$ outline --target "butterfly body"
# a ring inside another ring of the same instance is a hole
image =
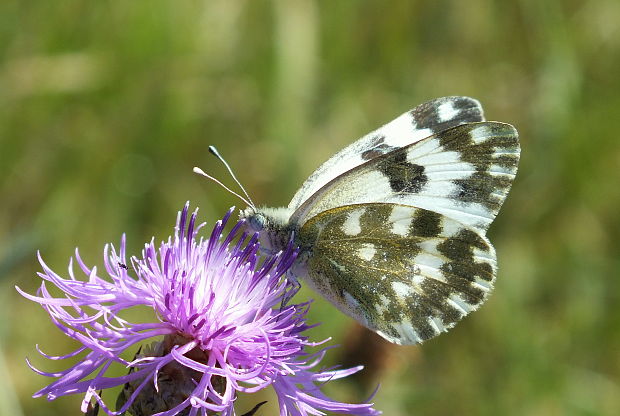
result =
[[[284,248],[291,238],[300,249],[300,255],[289,273],[292,277],[305,281],[342,311],[390,341],[400,344],[416,344],[446,331],[463,317],[483,303],[493,286],[496,274],[495,251],[486,237],[486,231],[504,201],[516,172],[519,155],[519,147],[516,130],[508,124],[483,121],[482,109],[477,101],[466,97],[444,97],[423,104],[343,149],[315,171],[303,185],[286,208],[245,209],[240,216],[247,219],[250,229],[260,233],[261,247],[270,252],[276,252]]]

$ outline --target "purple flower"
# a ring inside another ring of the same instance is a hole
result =
[[[252,393],[271,385],[278,396],[280,415],[320,415],[326,412],[361,415],[379,415],[370,404],[349,404],[333,401],[319,390],[322,383],[358,372],[361,366],[345,370],[326,369],[314,371],[328,348],[310,354],[305,348],[323,344],[310,342],[302,333],[310,327],[304,322],[309,304],[282,304],[293,295],[284,275],[298,253],[291,245],[284,251],[261,261],[257,237],[243,234],[234,242],[244,224],[239,221],[226,237],[221,236],[232,210],[216,225],[208,239],[196,236],[204,224],[196,225],[196,211],[188,218],[189,204],[178,214],[174,237],[156,247],[153,241],[145,246],[141,258],[133,257],[126,263],[125,236],[121,240],[119,253],[111,244],[104,248],[104,266],[110,280],[103,280],[97,268],[85,266],[76,249],[75,259],[88,280],[77,280],[73,270],[73,258],[69,265],[69,279],[64,279],[50,269],[39,256],[43,271],[39,275],[43,281],[36,297],[16,288],[25,297],[41,304],[59,329],[82,345],[65,356],[42,355],[54,361],[84,355],[78,363],[59,373],[42,372],[28,363],[35,372],[57,379],[36,393],[33,397],[47,396],[49,401],[66,394],[85,393],[81,411],[87,412],[93,397],[105,412],[113,416],[128,411],[135,415],[236,415],[233,404],[239,392]],[[133,323],[121,317],[121,312],[137,306],[146,306],[155,312],[156,319],[145,323]],[[104,402],[99,391],[119,385],[125,385],[117,401],[117,412]],[[127,375],[117,377],[105,376],[113,362],[130,368]],[[64,292],[64,297],[52,297],[46,286],[46,280]],[[138,350],[134,357],[128,356],[130,349]]]

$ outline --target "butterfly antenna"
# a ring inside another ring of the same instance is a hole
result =
[[[237,178],[230,166],[223,157],[222,157],[214,146],[210,145],[208,149],[210,153],[220,160],[224,165],[233,179],[237,184],[244,194],[246,198],[250,203],[249,205],[254,208],[255,206],[252,200],[247,192],[241,183]]]
[[[211,176],[206,173],[201,169],[197,167],[193,167],[193,172],[203,176],[218,184],[230,193],[236,196],[249,206],[255,209],[255,207],[253,203],[252,202],[241,195],[235,192],[229,188],[221,182],[215,178]]]

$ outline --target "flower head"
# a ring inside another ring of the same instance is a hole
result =
[[[104,264],[108,279],[101,278],[97,268],[85,266],[76,249],[75,258],[87,281],[76,280],[71,259],[67,280],[56,274],[39,258],[44,272],[38,274],[43,280],[36,297],[16,288],[22,295],[41,304],[59,329],[82,345],[65,356],[49,356],[39,350],[47,359],[58,360],[84,355],[78,363],[59,373],[47,373],[31,367],[35,372],[57,379],[36,393],[34,397],[46,396],[50,401],[61,395],[85,393],[81,411],[86,412],[93,397],[105,412],[113,416],[128,411],[135,415],[235,415],[233,404],[239,392],[251,393],[272,385],[278,398],[281,415],[320,415],[325,411],[344,414],[377,415],[371,404],[349,404],[333,401],[320,391],[320,384],[355,373],[362,367],[343,370],[313,370],[326,352],[326,347],[311,355],[305,349],[322,343],[312,343],[302,333],[310,327],[304,322],[309,304],[286,304],[293,286],[287,283],[284,274],[296,258],[297,251],[290,245],[285,251],[264,259],[259,256],[257,236],[239,235],[244,221],[238,222],[226,237],[221,234],[232,210],[215,226],[209,238],[196,237],[203,224],[196,225],[196,211],[188,217],[188,203],[178,215],[174,236],[156,247],[153,241],[146,244],[141,256],[126,260],[124,235],[118,253],[112,245],[105,245]],[[156,317],[152,322],[132,323],[120,316],[123,311],[138,306],[152,308]],[[98,391],[124,384],[115,411],[103,401]],[[128,374],[118,377],[105,376],[114,362],[129,367]],[[63,297],[52,297],[46,286],[47,281],[63,291]],[[139,350],[132,358],[122,358],[132,350]]]

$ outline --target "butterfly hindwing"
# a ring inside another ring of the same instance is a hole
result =
[[[389,123],[366,135],[334,155],[314,172],[310,176],[294,196],[288,207],[294,210],[323,186],[332,180],[350,170],[374,158],[399,148],[412,144],[433,134],[465,123],[484,121],[482,106],[478,101],[470,97],[452,96],[438,98],[419,105],[412,110],[403,114]]]
[[[381,203],[342,206],[322,212],[305,223],[299,234],[300,246],[308,253],[305,267],[308,283],[344,312],[392,342],[400,344],[415,344],[435,336],[453,326],[463,317],[483,303],[494,282],[496,270],[495,252],[486,237],[454,220],[432,211],[399,204]]]
[[[509,190],[516,173],[519,156],[518,134],[512,125],[496,122],[480,122],[461,125],[435,134],[413,144],[375,158],[343,174],[325,185],[300,206],[291,218],[292,222],[301,223],[324,211],[344,205],[379,202],[397,203],[430,210],[454,219],[470,227],[486,230],[497,214]]]

